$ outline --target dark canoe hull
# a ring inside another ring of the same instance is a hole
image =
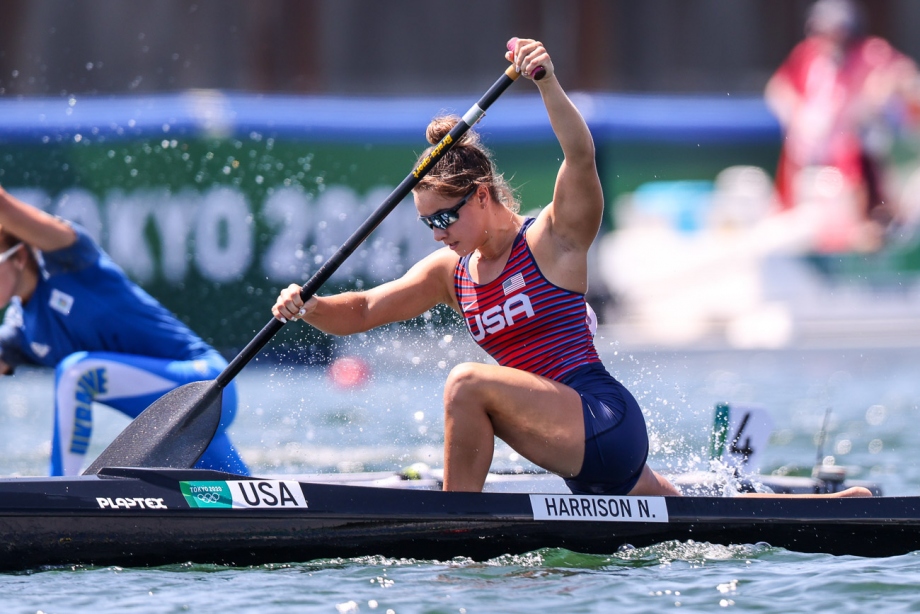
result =
[[[862,499],[783,499],[692,497],[652,499],[652,514],[640,502],[556,495],[534,502],[538,495],[499,493],[461,493],[286,482],[288,488],[300,487],[300,492],[278,490],[280,483],[194,470],[111,470],[108,475],[73,478],[0,479],[0,569],[7,571],[75,564],[142,566],[189,562],[237,565],[298,562],[327,558],[375,555],[443,560],[458,556],[482,560],[554,546],[584,553],[610,554],[627,544],[638,547],[673,540],[736,544],[764,542],[795,551],[866,556],[889,556],[920,550],[920,497],[877,497]],[[259,508],[192,507],[187,485],[231,483],[247,491]],[[554,512],[552,519],[534,519],[537,508]]]

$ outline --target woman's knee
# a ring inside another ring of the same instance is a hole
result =
[[[483,411],[487,411],[489,392],[488,378],[484,372],[486,366],[479,363],[463,363],[454,367],[448,376],[444,389],[444,405],[445,419],[449,424],[452,418],[467,422],[475,414],[481,415]]]
[[[487,389],[488,379],[486,375],[487,367],[480,363],[461,363],[453,368],[449,374],[445,384],[444,395],[446,403],[469,400],[482,397]]]

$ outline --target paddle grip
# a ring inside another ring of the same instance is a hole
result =
[[[546,69],[542,66],[538,66],[533,70],[532,77],[534,81],[538,81],[542,79],[546,74]],[[516,43],[519,39],[517,37],[513,37],[508,41],[507,45],[507,49],[513,53]]]

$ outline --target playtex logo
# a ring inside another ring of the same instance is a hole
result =
[[[124,497],[115,498],[103,497],[96,497],[97,503],[101,509],[120,509],[124,510],[133,509],[169,509],[162,498]]]
[[[295,481],[251,480],[239,481],[204,481],[180,482],[180,490],[190,508],[227,508],[246,509],[251,508],[304,509],[308,507],[299,483]]]

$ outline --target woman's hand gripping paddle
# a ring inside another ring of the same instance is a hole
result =
[[[534,81],[538,81],[542,79],[546,74],[546,69],[542,66],[537,66],[533,71],[532,77]],[[514,52],[518,39],[517,37],[513,37],[507,42],[506,47],[511,54],[512,62],[514,59]]]
[[[189,468],[195,464],[208,446],[219,425],[221,415],[222,391],[244,367],[286,323],[273,318],[215,379],[184,385],[166,394],[148,407],[105,449],[85,471],[84,475],[97,474],[103,467],[144,467]],[[300,290],[304,302],[311,297],[392,211],[456,142],[477,122],[491,105],[520,75],[512,65],[467,112],[452,130],[434,148],[371,215],[322,266]]]

